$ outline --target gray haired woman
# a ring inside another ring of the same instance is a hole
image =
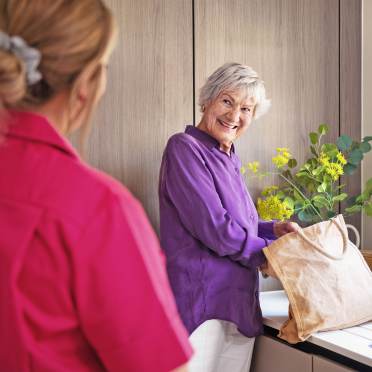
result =
[[[199,102],[203,114],[200,122],[196,127],[188,126],[184,133],[175,134],[169,140],[163,155],[159,187],[161,231],[161,242],[167,257],[167,269],[180,314],[190,334],[190,339],[196,352],[190,366],[191,371],[216,372],[235,371],[249,371],[255,336],[262,332],[262,321],[258,292],[258,268],[266,263],[262,249],[277,237],[294,230],[294,226],[289,222],[259,221],[255,207],[240,173],[241,163],[235,152],[233,142],[245,132],[252,121],[262,115],[268,110],[270,103],[266,96],[263,82],[252,68],[238,63],[227,63],[213,72],[201,90]]]

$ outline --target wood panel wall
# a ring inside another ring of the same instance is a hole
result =
[[[195,54],[196,88],[200,87],[208,74],[227,61],[235,61],[252,66],[265,81],[268,96],[272,99],[272,106],[268,114],[255,122],[237,144],[238,152],[243,162],[259,160],[265,169],[272,169],[271,158],[275,153],[275,147],[288,147],[301,162],[307,155],[308,140],[307,133],[316,130],[320,123],[329,123],[331,130],[328,139],[336,139],[339,131],[339,59],[338,0],[249,0],[196,0],[196,21]],[[272,183],[272,178],[262,181],[247,179],[249,189],[255,197],[265,184]]]
[[[352,1],[346,0],[340,0],[340,100],[339,104],[340,116],[340,133],[348,135],[357,140],[361,140],[361,128],[362,124],[361,117],[362,113],[361,84],[361,63],[362,51],[361,47],[362,39],[361,31],[362,9],[362,0],[356,0]],[[346,183],[345,191],[351,195],[358,195],[361,191],[361,170],[359,169],[353,175],[341,180],[342,183]],[[346,222],[353,224],[361,232],[361,214],[356,214],[346,219]]]
[[[107,0],[107,4],[113,9],[120,28],[119,44],[112,58],[109,70],[108,90],[95,116],[86,160],[122,181],[142,202],[155,228],[159,226],[157,192],[158,172],[164,147],[169,136],[184,129],[185,124],[192,122],[194,114],[197,123],[200,117],[198,107],[193,107],[198,97],[198,91],[207,76],[225,62],[235,61],[251,65],[265,80],[268,95],[273,100],[270,112],[254,123],[237,145],[238,153],[243,162],[259,160],[263,167],[269,167],[275,147],[288,147],[300,161],[305,158],[308,141],[307,133],[317,128],[320,123],[327,123],[332,127],[327,139],[334,140],[340,132],[360,136],[360,19],[361,0],[339,0]],[[250,179],[246,182],[253,196],[257,196],[265,183]],[[358,174],[350,183],[349,190],[357,191],[360,187],[360,178]],[[359,227],[361,221],[357,218],[352,221]],[[268,178],[265,182],[272,183],[276,179]]]
[[[120,31],[118,44],[109,64],[107,91],[94,116],[93,128],[87,148],[87,159],[90,163],[107,172],[125,184],[142,203],[156,229],[159,223],[157,190],[158,184],[158,175],[162,152],[169,137],[176,132],[182,131],[186,123],[192,123],[193,116],[192,5],[190,0],[110,0],[106,2],[114,12]]]

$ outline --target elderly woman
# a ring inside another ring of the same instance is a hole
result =
[[[166,253],[168,273],[182,319],[191,335],[190,339],[196,352],[191,362],[191,371],[236,372],[249,370],[255,337],[262,332],[262,320],[258,292],[258,268],[266,263],[262,250],[273,239],[295,229],[290,222],[261,222],[240,172],[241,165],[233,144],[248,128],[252,121],[266,112],[270,104],[266,98],[264,84],[252,68],[236,63],[227,63],[213,72],[201,90],[199,103],[203,115],[198,126],[187,126],[185,132],[174,135],[169,140],[164,153],[160,173],[159,196],[160,200],[161,242]]]

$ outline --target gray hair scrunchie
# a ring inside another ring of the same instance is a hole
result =
[[[10,36],[4,32],[0,30],[0,48],[10,52],[14,54],[24,62],[26,70],[26,76],[28,85],[32,85],[38,83],[42,78],[42,74],[37,69],[40,63],[41,59],[41,54],[38,50],[27,45],[24,39],[18,36]]]

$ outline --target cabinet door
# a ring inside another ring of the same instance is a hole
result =
[[[326,359],[315,355],[313,357],[313,372],[338,372],[355,371],[340,364]]]
[[[109,65],[107,91],[94,116],[92,131],[86,151],[87,159],[93,165],[109,173],[126,185],[143,204],[154,226],[158,228],[158,199],[157,194],[158,174],[162,155],[167,139],[173,134],[183,130],[186,123],[191,123],[193,118],[192,29],[192,2],[188,0],[107,0],[106,2],[113,11],[119,26],[119,37],[117,47],[113,54]]]
[[[250,371],[255,372],[312,372],[312,355],[303,352],[295,349],[279,341],[267,336],[261,336],[256,339],[252,363]]]

